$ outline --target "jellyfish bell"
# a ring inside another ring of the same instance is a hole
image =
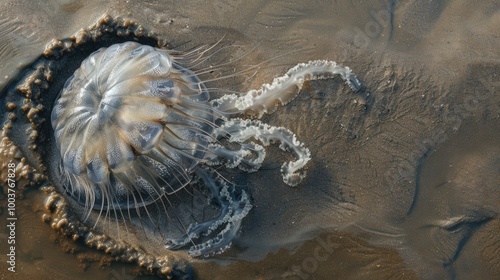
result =
[[[127,42],[98,50],[89,56],[66,82],[52,109],[51,119],[56,142],[61,156],[61,176],[72,197],[89,208],[102,209],[109,207],[140,207],[151,203],[165,194],[171,194],[183,187],[191,181],[190,172],[206,151],[207,141],[206,136],[212,131],[213,111],[208,102],[209,95],[205,88],[190,71],[174,64],[171,57],[164,51],[134,42]]]

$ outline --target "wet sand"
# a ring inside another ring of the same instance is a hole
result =
[[[0,14],[9,16],[0,22],[2,43],[0,77],[8,76],[4,82],[12,80],[16,68],[32,61],[52,38],[65,38],[94,23],[105,11],[112,15],[133,19],[155,32],[172,47],[183,50],[202,44],[212,44],[222,38],[229,47],[213,59],[235,57],[252,50],[241,62],[240,68],[270,59],[269,67],[263,67],[250,78],[241,77],[213,83],[216,87],[240,91],[258,87],[297,63],[315,59],[330,59],[351,67],[365,86],[364,92],[353,94],[337,79],[310,83],[294,101],[263,119],[266,123],[289,128],[311,150],[312,160],[308,167],[308,177],[296,188],[288,187],[281,182],[279,167],[285,155],[276,148],[269,150],[268,159],[260,171],[253,174],[235,174],[234,179],[243,177],[255,205],[244,221],[242,231],[229,252],[208,260],[190,260],[199,279],[231,279],[236,276],[246,279],[367,279],[500,278],[500,264],[498,228],[499,174],[498,164],[500,156],[498,145],[500,115],[498,38],[500,19],[498,4],[487,2],[478,7],[459,1],[443,1],[424,5],[417,1],[380,1],[358,4],[347,1],[314,1],[314,5],[299,2],[283,4],[262,2],[248,4],[237,0],[208,3],[202,1],[162,4],[153,1],[103,4],[98,2],[58,1],[36,4],[0,5]],[[38,276],[49,279],[132,279],[137,265],[107,264],[110,259],[106,255],[61,237],[42,220],[43,202],[38,190],[30,190],[24,199],[18,202],[17,259],[18,272],[12,275],[2,261],[0,275],[9,279],[24,279]],[[33,21],[14,16],[28,12],[34,16]],[[7,239],[1,238],[0,250],[7,252]],[[6,221],[5,200],[2,199],[2,220]],[[434,187],[448,181],[455,183],[440,188]]]

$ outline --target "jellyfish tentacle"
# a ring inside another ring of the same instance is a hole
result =
[[[249,92],[240,96],[234,94],[226,95],[218,99],[213,100],[212,104],[216,109],[225,113],[225,117],[235,116],[243,113],[253,115],[258,118],[265,114],[273,113],[280,104],[282,106],[294,99],[306,81],[326,79],[339,75],[354,92],[361,90],[361,84],[356,76],[349,67],[341,66],[332,61],[320,60],[316,60],[305,63],[301,63],[290,69],[283,76],[276,78],[269,84],[262,85],[260,89],[247,91]]]
[[[258,140],[264,145],[267,146],[274,142],[280,142],[279,146],[282,150],[291,152],[297,157],[296,161],[285,162],[280,169],[285,183],[291,186],[295,186],[300,183],[305,176],[305,172],[302,169],[310,159],[310,150],[304,146],[304,144],[297,140],[295,135],[288,129],[281,127],[270,126],[257,120],[248,120],[236,118],[227,121],[219,128],[213,131],[215,137],[228,137],[229,142],[243,143],[253,137]]]
[[[255,143],[240,143],[240,150],[232,150],[227,148],[222,145],[218,144],[210,144],[208,148],[210,152],[206,154],[205,159],[207,159],[206,165],[212,166],[219,165],[225,163],[226,167],[231,168],[237,167],[242,170],[248,172],[253,172],[257,171],[260,167],[266,155],[264,148],[262,146]],[[254,154],[254,158],[250,157]]]
[[[186,245],[193,240],[203,236],[207,237],[215,233],[217,229],[225,225],[225,227],[217,233],[214,237],[190,247],[188,252],[191,256],[198,257],[203,257],[224,252],[230,246],[233,239],[240,229],[242,219],[248,214],[252,207],[248,195],[242,189],[239,195],[233,185],[231,187],[226,181],[217,174],[199,166],[194,170],[204,185],[208,187],[212,195],[212,199],[216,201],[220,204],[220,213],[217,218],[201,223],[194,223],[189,226],[185,234],[181,237],[177,239],[166,239],[166,247],[169,249],[178,249]]]

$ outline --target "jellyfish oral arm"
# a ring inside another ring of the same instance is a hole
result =
[[[263,84],[260,89],[247,91],[249,92],[240,96],[233,94],[224,96],[213,101],[212,104],[215,108],[224,113],[229,117],[244,113],[245,114],[253,115],[259,118],[265,113],[269,114],[274,112],[279,105],[284,105],[294,99],[306,81],[326,79],[339,75],[353,91],[357,91],[361,89],[361,84],[356,76],[349,67],[341,66],[332,61],[320,60],[317,60],[306,63],[301,63],[290,69],[282,76],[274,79],[271,84]]]
[[[190,247],[189,254],[194,257],[207,257],[214,254],[218,254],[222,253],[231,246],[232,241],[237,234],[241,226],[242,220],[249,212],[252,208],[249,198],[245,191],[241,190],[241,192],[236,191],[235,186],[229,184],[216,173],[205,168],[198,166],[193,170],[210,191],[213,199],[219,202],[221,208],[219,216],[215,219],[199,223],[195,223],[191,224],[184,235],[178,239],[169,238],[165,240],[166,248],[173,250],[178,249],[188,244],[201,236],[208,236],[215,232],[215,236],[205,241]]]
[[[290,152],[297,157],[297,161],[286,162],[282,165],[281,170],[284,182],[291,186],[295,186],[299,184],[305,176],[305,172],[301,170],[307,163],[310,159],[310,150],[297,140],[295,135],[288,129],[281,127],[270,126],[257,120],[248,120],[236,118],[227,121],[219,128],[213,131],[215,138],[228,137],[229,142],[243,143],[253,137],[265,146],[267,146],[274,142],[279,143],[282,150]],[[259,160],[258,164],[260,165],[265,154]]]

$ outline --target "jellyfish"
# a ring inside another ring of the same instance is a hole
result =
[[[218,217],[189,225],[181,237],[165,239],[165,248],[173,250],[189,246],[189,255],[198,257],[225,252],[241,227],[242,221],[252,208],[249,194],[223,178],[214,168],[220,166],[238,168],[246,172],[255,172],[259,169],[266,155],[264,147],[274,143],[294,156],[295,160],[283,163],[281,170],[284,182],[290,186],[297,186],[305,176],[305,167],[310,158],[309,149],[288,129],[269,125],[258,120],[265,114],[270,114],[293,99],[306,81],[330,78],[338,74],[354,92],[362,88],[359,80],[350,70],[331,61],[318,60],[298,64],[283,75],[257,89],[241,94],[227,94],[215,99],[211,97],[208,89],[192,70],[184,68],[173,52],[129,41],[97,50],[89,56],[66,82],[54,104],[51,115],[51,122],[60,158],[58,173],[65,190],[74,201],[85,207],[86,211],[113,212],[125,219],[126,211],[145,207],[175,193],[196,181],[201,182],[208,190],[212,199],[220,208]],[[199,241],[201,236],[211,236],[208,240]]]

